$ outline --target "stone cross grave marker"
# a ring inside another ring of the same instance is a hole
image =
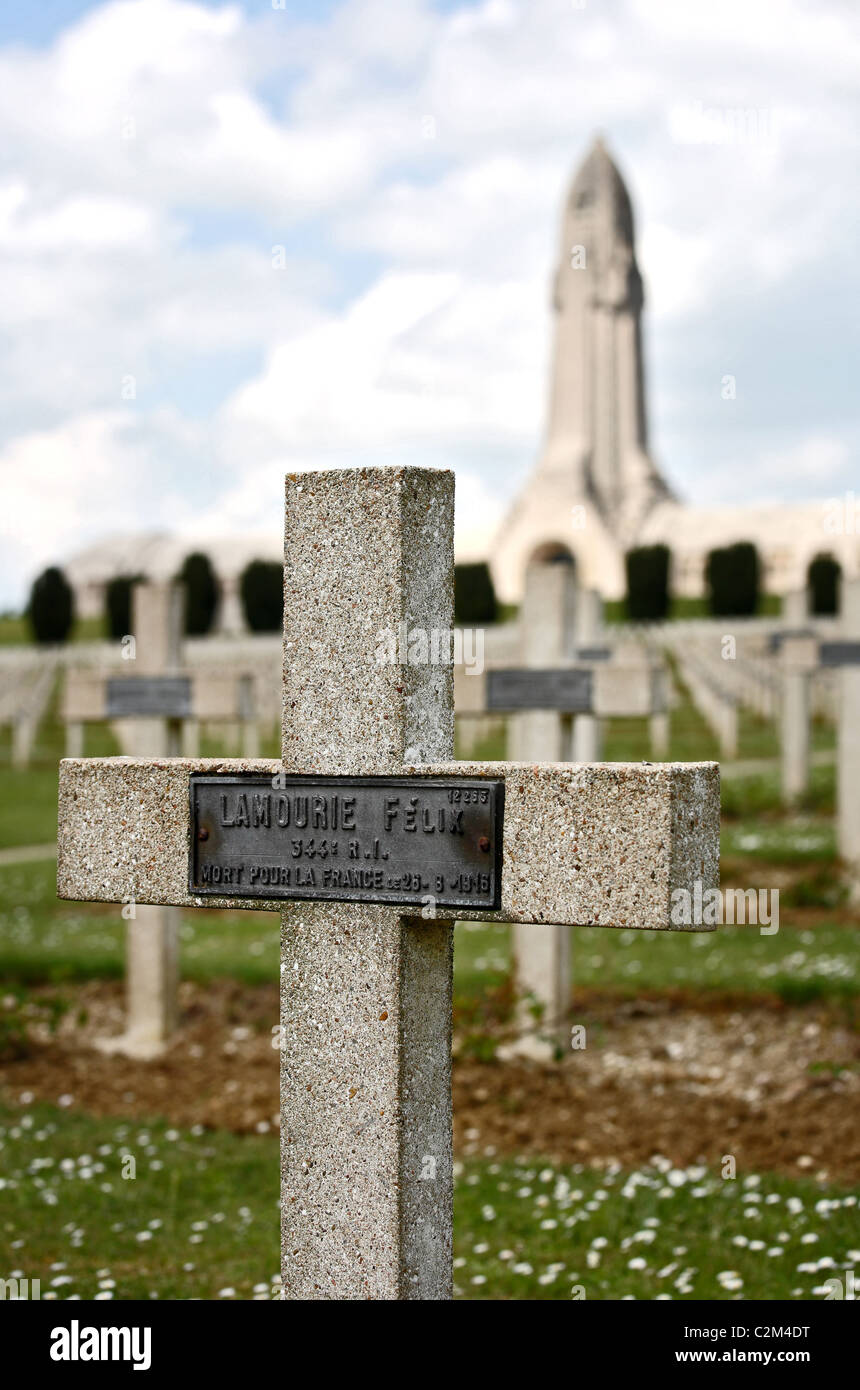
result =
[[[522,666],[512,669],[488,669],[483,676],[469,676],[477,688],[473,697],[488,711],[513,715],[509,724],[509,756],[515,761],[546,761],[599,762],[602,745],[602,718],[610,716],[649,716],[651,720],[664,717],[667,705],[665,668],[651,660],[640,643],[625,642],[617,654],[601,640],[598,594],[578,588],[572,564],[542,562],[527,567],[520,617]],[[519,1014],[519,1037],[502,1055],[526,1054],[539,1058],[551,1057],[564,1042],[570,991],[571,938],[568,925],[515,925],[513,939]]]
[[[180,675],[184,616],[184,593],[177,584],[137,584],[132,592],[132,626],[135,643],[135,676],[69,673],[65,695],[66,713],[83,721],[89,718],[116,718],[121,747],[136,754],[168,757],[180,754],[183,718],[190,713],[190,682]],[[168,905],[154,906],[136,902],[131,887],[122,900],[126,927],[126,1027],[121,1035],[98,1040],[100,1049],[146,1059],[161,1055],[174,1029],[178,1011],[178,944],[181,915],[178,908]]]
[[[64,760],[60,776],[58,887],[61,898],[114,901],[128,895],[157,904],[281,910],[281,1172],[283,1288],[290,1299],[448,1299],[452,1286],[451,1000],[453,919],[662,928],[669,926],[672,889],[718,881],[719,768],[714,764],[572,766],[454,762],[450,637],[453,621],[453,474],[413,468],[372,468],[287,475],[286,479],[284,664],[282,761],[158,759]],[[419,637],[405,661],[394,638],[403,622]],[[391,661],[379,660],[381,634],[392,634]]]
[[[217,675],[183,671],[184,594],[181,585],[166,583],[138,583],[132,592],[133,672],[72,671],[67,674],[63,703],[68,747],[82,752],[84,723],[112,719],[123,751],[137,755],[174,756],[195,739],[199,720],[223,721],[250,720],[253,712],[251,677],[245,674]],[[138,904],[130,897],[122,903],[126,926],[126,1028],[121,1035],[98,1040],[100,1049],[145,1059],[162,1054],[175,1028],[178,1012],[178,937],[181,915],[176,907]]]
[[[254,681],[250,672],[232,671],[227,673],[184,669],[182,657],[184,598],[180,584],[141,583],[134,586],[132,598],[132,626],[135,642],[133,671],[72,670],[67,673],[61,714],[65,723],[67,756],[82,756],[85,723],[114,720],[124,752],[166,752],[165,739],[169,740],[171,751],[196,755],[200,723],[241,724],[243,755],[257,756],[259,733],[255,717]]]
[[[850,867],[855,880],[860,883],[860,700],[860,580],[842,583],[841,637],[822,641],[814,632],[790,631],[774,635],[773,645],[779,652],[783,679],[781,745],[783,799],[789,803],[797,800],[808,788],[810,756],[810,682],[816,670],[831,669],[839,672],[838,722],[836,768],[837,833],[839,855]]]
[[[601,661],[611,659],[611,648],[606,645],[606,636],[603,626],[603,600],[597,591],[578,585],[575,600],[575,644],[574,653],[578,661]],[[570,757],[573,762],[594,762],[602,759],[603,728],[600,718],[590,711],[578,715],[573,719]],[[526,592],[528,589],[528,573],[526,579]]]
[[[0,727],[8,725],[11,738],[11,763],[13,768],[26,769],[29,765],[38,729],[55,686],[57,661],[55,653],[42,653],[34,662],[27,656],[24,662],[14,661],[0,673]]]

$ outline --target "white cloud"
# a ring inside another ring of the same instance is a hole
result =
[[[465,470],[458,470],[456,482],[455,531],[455,553],[457,561],[468,562],[486,558],[490,551],[492,539],[503,519],[506,499],[491,483],[478,475]]]
[[[540,395],[538,372],[528,361],[535,341],[523,342],[516,336],[525,310],[519,284],[467,285],[448,274],[388,273],[341,314],[276,347],[259,379],[243,387],[226,406],[222,417],[239,453],[248,430],[270,434],[270,448],[287,457],[298,450],[305,453],[376,449],[382,452],[403,444],[431,449],[452,446],[468,438],[530,440]]]
[[[15,181],[0,188],[0,252],[14,252],[34,257],[50,252],[83,250],[96,253],[119,247],[154,250],[156,245],[157,215],[154,209],[128,200],[105,195],[69,197],[49,208],[42,210],[33,207],[32,193],[22,181]]]
[[[651,320],[664,343],[710,341],[712,319],[728,297],[744,294],[743,312],[761,341],[760,304],[803,293],[803,278],[829,266],[836,282],[852,273],[858,205],[854,83],[859,44],[844,6],[777,0],[767,7],[736,0],[708,9],[678,0],[623,0],[611,7],[557,0],[488,0],[443,13],[425,0],[345,0],[328,16],[296,22],[288,12],[161,0],[127,0],[95,7],[41,49],[0,48],[0,298],[8,331],[0,345],[0,462],[18,518],[7,577],[54,557],[58,543],[124,524],[148,526],[163,515],[186,526],[266,526],[283,468],[399,458],[458,467],[467,548],[536,453],[543,425],[550,332],[549,287],[564,186],[596,127],[604,128],[634,195]],[[751,416],[725,449],[776,492],[807,470],[815,491],[844,474],[847,435],[822,428],[811,385],[808,416],[786,454],[781,421]],[[667,380],[659,390],[691,437],[698,406]],[[289,240],[291,227],[304,232],[282,273],[271,268],[271,243]],[[737,138],[732,111],[766,113],[755,139]],[[728,138],[702,140],[701,112],[715,110]],[[121,409],[120,384],[128,373],[137,379],[136,403]],[[135,470],[150,484],[130,487]]]
[[[8,591],[15,582],[67,554],[74,541],[93,539],[105,532],[134,530],[136,519],[145,513],[149,526],[171,526],[189,510],[181,491],[178,458],[191,456],[200,443],[193,428],[168,412],[156,413],[143,428],[133,414],[116,410],[72,415],[59,426],[15,437],[0,453],[3,507],[0,517],[1,578]]]
[[[828,434],[816,433],[797,440],[779,449],[766,448],[755,461],[754,472],[757,482],[766,489],[791,487],[806,490],[809,496],[820,491],[824,479],[838,479],[850,463],[851,455],[847,440]]]

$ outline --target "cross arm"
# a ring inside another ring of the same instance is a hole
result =
[[[489,918],[500,921],[649,929],[671,929],[672,891],[681,888],[693,894],[698,881],[704,892],[719,885],[719,765],[715,763],[524,763],[460,761],[421,768],[427,775],[504,778],[505,792],[501,912],[484,913],[458,909],[457,918]]]
[[[546,668],[491,668],[480,676],[469,676],[469,680],[484,682],[476,701],[474,697],[463,713],[493,712],[504,713],[545,709],[570,714],[590,713],[600,718],[623,717],[646,717],[666,709],[665,675],[659,665],[640,662],[636,665],[604,664],[579,664]]]
[[[403,775],[498,779],[505,783],[501,904],[500,911],[446,910],[446,916],[526,923],[548,923],[670,929],[673,890],[715,889],[719,879],[719,768],[716,763],[652,764],[533,764],[453,762],[402,768]],[[196,897],[188,891],[190,819],[189,779],[192,772],[276,776],[282,764],[262,759],[64,759],[60,765],[58,857],[58,896],[66,899],[279,910],[284,900]]]
[[[252,677],[248,674],[224,675],[198,669],[178,671],[172,674],[143,676],[120,671],[71,671],[67,673],[62,702],[62,716],[65,721],[84,723],[131,716],[189,718],[217,722],[251,717],[253,709]]]
[[[245,908],[281,910],[283,902],[207,898],[205,904],[188,892],[188,862],[190,839],[190,777],[193,772],[234,774],[253,773],[274,777],[281,771],[281,762],[269,760],[110,757],[106,758],[61,760],[59,772],[57,892],[61,899],[116,902],[134,901],[140,904]]]

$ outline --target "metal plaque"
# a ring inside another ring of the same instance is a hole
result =
[[[820,664],[824,667],[837,667],[860,664],[860,641],[838,641],[836,642],[824,642],[820,644],[819,651]]]
[[[183,719],[192,717],[191,678],[183,676],[131,676],[108,678],[106,693],[106,718],[155,717]]]
[[[241,898],[326,900],[401,905],[499,909],[501,898],[501,865],[504,781],[469,778],[375,777],[371,778],[192,774],[190,780],[189,890],[192,895]]]
[[[486,671],[486,707],[489,711],[555,710],[573,714],[591,712],[593,700],[593,679],[591,670],[580,668],[566,668],[546,670],[521,668]]]
[[[607,646],[581,646],[576,648],[575,656],[578,661],[593,663],[605,661],[610,661],[612,654],[612,648]]]
[[[786,638],[809,638],[817,636],[812,628],[797,629],[783,629],[770,633],[767,638],[768,649],[772,654],[780,651]]]

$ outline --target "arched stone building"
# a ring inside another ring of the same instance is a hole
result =
[[[214,538],[205,542],[161,532],[133,533],[106,538],[79,551],[65,562],[63,568],[75,594],[76,612],[83,617],[101,616],[104,612],[106,585],[117,575],[141,575],[151,581],[163,581],[175,578],[188,554],[204,552],[211,562],[219,584],[219,604],[215,621],[216,630],[226,633],[241,632],[245,626],[239,593],[240,575],[251,561],[261,559],[282,563],[282,539],[274,528],[269,532]]]

